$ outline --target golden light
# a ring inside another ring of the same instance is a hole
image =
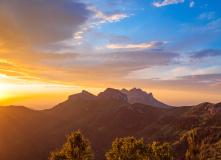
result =
[[[4,93],[6,89],[6,86],[4,84],[0,84],[0,100],[4,97],[5,97]]]
[[[0,87],[0,100],[3,96],[3,88],[1,84]]]
[[[0,98],[4,97],[3,96],[3,94],[0,90]]]

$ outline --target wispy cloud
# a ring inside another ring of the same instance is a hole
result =
[[[204,19],[211,20],[216,18],[215,13],[216,12],[205,12],[201,14],[196,18],[200,19]]]
[[[153,42],[138,44],[131,44],[125,45],[115,44],[107,45],[107,48],[114,49],[145,49],[157,47],[162,45],[168,42],[166,41],[162,42],[156,41],[151,41]]]
[[[82,39],[84,37],[77,35],[75,35],[74,38],[77,39]]]
[[[195,51],[191,57],[192,58],[196,59],[208,57],[219,56],[221,56],[221,50],[209,49],[205,49],[207,50],[203,50],[196,52]]]
[[[93,25],[98,25],[98,24],[110,22],[110,23],[114,22],[118,22],[125,18],[127,18],[131,16],[132,15],[130,15],[117,11],[106,12],[101,10],[94,6],[88,6],[88,9],[94,12],[95,13],[93,19],[91,23]]]
[[[102,23],[104,23],[108,21],[109,22],[118,22],[122,19],[129,17],[130,16],[122,13],[118,13],[110,14],[109,15],[104,13],[100,11],[100,12],[97,13],[96,17],[101,19],[103,20],[99,22]]]
[[[195,3],[194,2],[193,0],[192,3],[191,1],[189,6],[192,7],[193,7]]]
[[[173,4],[183,3],[185,0],[165,0],[162,2],[154,2],[153,5],[157,7],[160,7]]]
[[[2,59],[0,59],[0,62],[1,66],[17,66],[17,65],[10,62],[6,60]]]
[[[187,82],[187,84],[194,83],[197,85],[200,85],[200,83],[203,84],[205,84],[205,86],[209,86],[208,87],[213,85],[214,86],[218,85],[219,84],[216,84],[220,82],[221,74],[217,73],[211,74],[208,73],[208,74],[191,75],[190,75],[179,77],[178,78],[178,79],[184,82]],[[219,91],[218,89],[217,91]]]
[[[192,75],[202,75],[211,74],[215,74],[219,73],[220,75],[221,71],[221,66],[210,66],[212,67],[208,67],[196,70],[197,71],[192,71]]]
[[[19,55],[20,59],[15,58],[15,59],[8,58],[20,64],[26,64],[24,65],[20,65],[17,67],[11,66],[11,68],[7,67],[7,70],[1,67],[0,68],[0,74],[1,74],[21,80],[27,80],[34,81],[38,80],[40,84],[41,83],[50,83],[85,86],[99,86],[99,81],[102,84],[106,84],[105,81],[115,78],[121,80],[132,71],[148,68],[155,66],[161,66],[170,65],[173,59],[178,56],[178,54],[169,52],[141,51],[132,52],[115,52],[103,54],[84,55],[80,55],[77,59],[70,57],[72,55],[67,55],[67,59],[60,59],[56,60],[46,59],[46,57],[37,57],[40,58],[38,61],[31,59],[25,55]],[[86,79],[90,79],[90,81],[86,81]]]
[[[221,86],[221,82],[217,82],[219,83],[214,83],[210,85],[212,87]]]
[[[211,21],[210,21],[204,25],[200,26],[195,26],[188,24],[183,24],[183,30],[186,31],[197,32],[202,33],[206,33],[210,32],[212,33],[221,32],[221,18],[216,18],[218,19],[215,19]]]

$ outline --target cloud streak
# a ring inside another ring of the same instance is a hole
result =
[[[205,12],[201,14],[196,18],[203,20],[201,19],[204,19],[211,20],[215,18],[216,18],[215,13],[216,12]]]
[[[87,8],[95,13],[93,19],[91,21],[92,26],[95,25],[96,25],[109,22],[111,23],[116,22],[120,22],[122,19],[130,17],[132,15],[130,15],[117,11],[106,12],[101,10],[94,6],[88,6]]]
[[[188,31],[188,32],[190,31],[194,33],[217,33],[221,32],[221,18],[213,19],[211,19],[211,18],[207,16],[209,15],[205,16],[206,17],[202,16],[202,17],[200,16],[202,18],[204,17],[205,19],[207,17],[208,21],[209,19],[212,21],[207,22],[205,25],[201,26],[195,26],[188,24],[183,24],[183,29],[184,31]],[[199,18],[198,16],[198,20]]]
[[[20,59],[15,58],[11,59],[14,63],[19,65],[17,67],[13,66],[7,68],[7,73],[5,70],[6,68],[2,68],[3,66],[0,67],[0,73],[9,76],[15,77],[18,79],[27,79],[27,77],[36,77],[43,83],[50,82],[50,83],[54,82],[63,84],[74,85],[85,85],[89,86],[93,84],[97,86],[98,82],[102,83],[108,80],[113,78],[122,79],[131,72],[142,69],[149,68],[156,66],[162,66],[171,64],[174,58],[178,56],[178,54],[170,52],[142,51],[130,51],[126,52],[114,52],[102,54],[84,55],[67,54],[54,56],[56,57],[52,58],[45,56],[36,58],[26,57],[26,55],[20,55]],[[90,79],[90,81],[85,81],[86,79]],[[71,56],[75,56],[74,58]]]
[[[221,82],[216,83],[209,85],[212,87],[221,86]]]
[[[156,41],[151,41],[153,42],[138,44],[131,44],[125,45],[115,44],[107,45],[106,47],[110,49],[146,49],[158,47],[168,42],[166,41],[162,42]]]
[[[207,49],[205,50],[200,51],[193,53],[194,54],[190,57],[194,59],[209,57],[220,56],[221,56],[221,50],[217,49],[219,50],[211,49]]]
[[[154,2],[153,5],[157,7],[160,7],[173,4],[183,3],[185,0],[165,0],[162,2]]]

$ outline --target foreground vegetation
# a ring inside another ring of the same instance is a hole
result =
[[[107,160],[178,160],[178,159],[174,151],[170,146],[169,143],[165,143],[161,146],[159,142],[155,142],[151,145],[144,145],[143,139],[138,140],[133,137],[127,137],[125,138],[116,138],[112,145],[112,149],[108,151],[105,155]],[[78,131],[71,134],[73,135],[67,137],[67,143],[63,145],[62,149],[51,153],[50,160],[90,160],[94,159],[94,154],[91,148],[89,140],[85,139],[81,132]],[[204,146],[203,142],[201,145],[197,144],[197,135],[196,130],[192,130],[192,132],[187,136],[188,144],[188,148],[185,155],[185,160],[205,160]],[[218,155],[216,154],[213,158],[218,160]]]

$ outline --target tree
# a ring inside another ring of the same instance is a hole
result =
[[[84,139],[84,137],[81,133],[81,131],[76,131],[78,132],[73,132],[72,135],[67,137],[67,143],[63,145],[63,147],[59,152],[58,150],[54,152],[51,153],[51,157],[48,159],[53,160],[89,160],[93,159],[94,155],[91,148],[90,143],[87,139]]]
[[[105,156],[106,156],[107,160],[136,160],[143,159],[144,155],[143,155],[145,148],[143,143],[143,139],[139,140],[134,139],[136,138],[130,137],[126,137],[128,138],[119,138],[121,139],[116,138],[116,139],[112,144],[113,149],[108,152],[107,152]]]
[[[162,145],[161,146],[159,142],[153,142],[152,147],[153,155],[153,159],[156,160],[176,160],[177,158],[173,150],[170,146],[169,143],[165,143]]]
[[[189,134],[187,138],[188,144],[188,148],[186,154],[185,153],[186,160],[202,160],[204,159],[204,155],[201,152],[201,151],[204,147],[204,141],[201,145],[201,146],[197,144],[197,134],[196,129],[193,129],[190,134]]]
[[[172,149],[167,142],[162,145],[160,145],[159,142],[153,142],[152,146],[143,144],[143,139],[137,140],[135,138],[131,137],[126,137],[128,138],[122,138],[118,139],[118,137],[112,144],[113,149],[106,153],[106,156],[107,160],[175,160],[177,159]]]

